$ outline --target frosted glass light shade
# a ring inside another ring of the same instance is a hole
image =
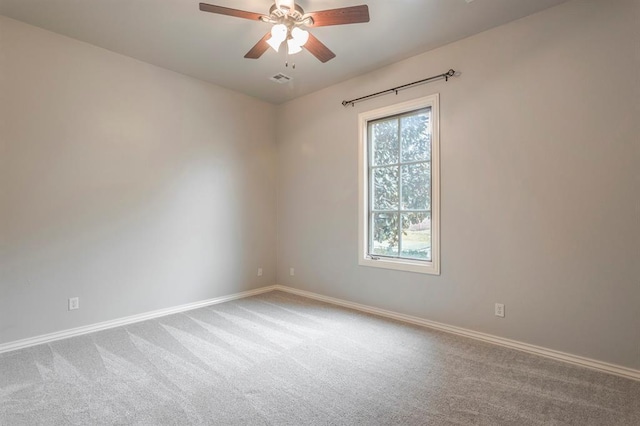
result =
[[[287,35],[287,27],[283,24],[277,24],[272,27],[271,32],[271,38],[266,41],[277,53],[282,42],[286,39]]]
[[[287,39],[288,53],[290,55],[295,54],[300,52],[302,49],[295,39],[289,39],[288,41]]]
[[[291,30],[291,35],[296,42],[299,46],[302,46],[308,41],[309,35],[308,31],[303,30],[297,27],[296,27]]]
[[[266,41],[269,46],[275,50],[277,53],[279,50],[279,48],[282,43],[282,40],[277,40],[273,37],[272,37]]]
[[[272,38],[273,38],[280,41],[281,42],[285,40],[287,36],[287,29],[286,25],[282,24],[277,24],[272,27],[271,32]]]

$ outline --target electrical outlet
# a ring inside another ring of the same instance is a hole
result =
[[[79,297],[68,298],[68,311],[80,309],[79,308]]]
[[[263,275],[263,270],[262,268],[258,268],[257,272],[257,276],[259,276],[259,277]]]
[[[290,276],[294,276],[295,275],[295,271],[294,268],[290,268]]]
[[[505,317],[505,305],[500,303],[496,303],[495,306],[495,316],[501,317]]]

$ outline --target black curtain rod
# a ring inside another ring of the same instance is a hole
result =
[[[355,103],[374,97],[390,93],[398,93],[398,91],[407,88],[420,84],[436,80],[442,79],[444,78],[446,82],[451,77],[455,76],[455,71],[451,69],[445,73],[427,78],[421,80],[406,84],[382,91],[361,97],[350,100],[346,100],[342,101],[342,105],[345,107],[349,105],[355,106]]]

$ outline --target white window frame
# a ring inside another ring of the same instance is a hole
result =
[[[436,275],[440,275],[440,166],[439,97],[438,93],[427,96],[358,114],[359,132],[359,163],[358,167],[359,179],[359,265]],[[368,205],[369,201],[369,167],[368,122],[425,108],[431,108],[431,209],[431,261],[414,260],[403,258],[392,258],[373,256],[368,255],[369,239],[369,222],[370,218]]]

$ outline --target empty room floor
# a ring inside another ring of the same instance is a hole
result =
[[[453,335],[394,321],[281,292],[269,293],[11,352],[0,355],[0,425],[192,424],[311,425],[369,424],[492,425],[509,424],[640,425],[640,382]]]

